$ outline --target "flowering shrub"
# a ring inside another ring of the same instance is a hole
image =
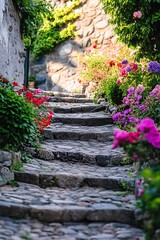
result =
[[[41,105],[46,102],[47,98],[46,96],[42,97],[35,96],[41,92],[38,88],[33,93],[28,90],[25,86],[20,87],[16,81],[11,83],[6,79],[0,75],[0,136],[1,134],[0,143],[0,148],[6,148],[11,149],[18,150],[26,144],[30,144],[35,145],[37,142],[39,136],[38,132],[42,132],[44,128],[50,125],[53,115],[53,111],[44,111],[44,107]]]
[[[121,109],[121,112],[118,112],[112,116],[113,120],[119,127],[128,129],[128,128],[136,126],[140,121],[140,119],[147,117],[153,118],[156,123],[159,124],[160,122],[160,106],[159,108],[160,102],[160,85],[156,85],[155,87],[149,94],[145,99],[143,95],[145,89],[142,85],[138,85],[137,88],[131,87],[128,90],[128,94],[123,99],[123,105]]]
[[[147,168],[148,169],[143,169],[143,170],[140,175],[140,179],[137,180],[136,184],[138,188],[138,193],[137,206],[141,211],[141,217],[143,221],[143,225],[146,235],[146,240],[156,239],[160,239],[160,231],[159,233],[160,227],[160,183],[160,166],[155,166],[151,169]]]
[[[118,84],[123,93],[123,95],[124,97],[127,93],[128,88],[133,87],[137,88],[138,84],[142,84],[145,88],[145,94],[147,95],[156,85],[160,83],[160,64],[157,62],[153,62],[145,63],[147,62],[142,62],[138,64],[133,62],[130,62],[126,60],[123,60],[122,62],[122,66],[120,69],[118,76],[117,84]]]
[[[131,51],[123,45],[112,46],[99,49],[97,45],[95,49],[95,44],[94,44],[92,49],[87,49],[83,56],[80,56],[79,60],[82,67],[81,74],[81,78],[82,76],[81,82],[84,83],[94,82],[95,87],[93,90],[94,92],[97,91],[97,95],[104,95],[107,100],[110,101],[114,102],[116,104],[121,104],[122,102],[122,92],[118,85],[117,84],[117,78],[119,71],[119,70],[122,66],[121,60],[124,56],[128,56],[126,57],[131,60],[132,58],[132,51]]]
[[[135,131],[128,132],[124,130],[115,130],[114,135],[114,137],[113,148],[117,148],[119,146],[123,147],[129,159],[131,159],[134,161],[138,161],[141,165],[146,162],[146,163],[151,164],[159,163],[160,161],[160,131],[156,126],[153,120],[149,118],[143,118],[137,126]]]

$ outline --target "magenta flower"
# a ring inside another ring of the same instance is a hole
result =
[[[152,130],[145,135],[145,137],[150,144],[156,148],[158,148],[159,150],[160,146],[160,132],[157,130],[154,129]]]
[[[139,178],[136,182],[136,186],[141,186],[142,182],[141,178],[140,180]]]
[[[36,89],[34,92],[34,94],[38,94],[42,93],[42,90],[40,89]]]
[[[140,11],[135,12],[133,13],[133,17],[136,18],[140,19],[142,16],[142,12]]]
[[[141,120],[140,124],[136,127],[139,132],[147,133],[151,131],[152,130],[157,130],[155,124],[154,125],[154,120],[153,120],[149,118],[145,118]]]
[[[127,133],[129,132],[125,132],[127,131],[117,129],[117,130],[114,131],[114,137],[113,148],[116,148],[121,144],[128,141],[129,134]]]
[[[130,143],[136,142],[139,138],[140,134],[139,132],[129,132],[129,136],[128,141]]]
[[[138,189],[138,196],[141,197],[143,195],[144,191],[143,189]]]
[[[135,89],[134,87],[130,87],[131,88],[128,88],[127,92],[130,94],[128,95],[132,95],[134,93]]]

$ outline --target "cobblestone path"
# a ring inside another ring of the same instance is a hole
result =
[[[131,165],[124,165],[122,159],[124,154],[120,149],[116,150],[112,150],[112,144],[114,127],[110,115],[104,112],[104,106],[91,103],[91,99],[87,99],[81,96],[58,95],[51,97],[48,107],[54,110],[55,117],[51,126],[44,131],[45,141],[39,149],[27,149],[33,154],[33,159],[28,163],[24,164],[23,171],[19,172],[15,170],[15,178],[18,183],[18,187],[4,186],[0,188],[0,240],[66,240],[144,240],[143,231],[136,226],[135,211],[134,184],[135,168]]]

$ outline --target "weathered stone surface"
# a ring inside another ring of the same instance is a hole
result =
[[[114,192],[109,190],[101,189],[95,189],[87,187],[88,188],[74,189],[60,189],[56,188],[52,189],[42,189],[37,186],[26,184],[22,184],[18,187],[12,188],[8,186],[1,188],[0,199],[0,210],[6,207],[6,211],[1,212],[3,216],[10,216],[14,217],[21,218],[28,215],[28,216],[36,218],[42,221],[50,222],[57,221],[64,221],[68,222],[75,221],[73,222],[87,220],[94,221],[98,221],[116,222],[134,224],[134,211],[133,207],[134,201],[134,196],[130,195],[123,197],[119,197],[120,192]]]
[[[43,239],[50,240],[54,239],[59,240],[115,240],[119,240],[123,239],[128,240],[136,240],[134,239],[144,240],[144,236],[142,230],[131,226],[127,224],[107,223],[87,223],[83,222],[77,223],[55,223],[55,222],[48,224],[42,223],[35,220],[27,219],[29,220],[20,220],[0,217],[0,238],[3,240],[21,240],[23,236],[27,236],[29,238],[34,240],[38,239],[43,240]],[[129,237],[122,238],[118,238],[118,235],[122,236],[126,236],[126,232]]]
[[[61,140],[47,140],[42,146],[39,150],[38,148],[35,155],[36,156],[42,159],[48,160],[59,159],[62,161],[67,161],[83,163],[88,164],[97,164],[103,166],[107,166],[120,165],[122,161],[123,155],[121,149],[112,150],[112,144],[110,143],[98,142],[94,140],[87,141]],[[103,158],[100,162],[98,160],[99,158]],[[103,159],[103,164],[102,165],[102,161]]]
[[[93,139],[96,140],[104,142],[113,140],[113,134],[114,128],[112,125],[108,125],[98,126],[96,128],[91,126],[87,126],[71,125],[54,123],[54,124],[51,125],[43,131],[43,135],[44,135],[46,139],[55,139],[74,140],[85,140],[85,141]]]
[[[83,98],[69,97],[50,97],[49,102],[61,102],[76,103],[93,103],[93,100],[90,98]]]
[[[80,113],[74,114],[76,113],[68,114],[64,114],[56,113],[54,118],[53,121],[54,122],[59,122],[65,124],[73,124],[87,126],[98,126],[102,125],[111,124],[113,123],[113,121],[110,115],[106,114],[105,114],[102,112],[98,113]]]
[[[0,55],[1,57],[0,72],[3,76],[8,78],[12,82],[14,77],[19,83],[23,83],[24,71],[24,65],[25,53],[24,48],[21,37],[20,28],[20,20],[17,12],[16,11],[12,1],[9,1],[1,0],[0,9],[0,33],[1,31],[0,38]]]
[[[108,22],[105,20],[101,21],[100,21],[95,24],[95,27],[98,29],[104,29],[108,26]]]
[[[70,54],[72,50],[72,44],[70,43],[65,44],[67,45],[62,46],[59,52],[60,57],[61,56]]]
[[[132,166],[118,167],[112,167],[102,168],[94,165],[92,166],[87,165],[83,165],[79,163],[61,162],[63,161],[54,160],[53,162],[49,162],[38,159],[32,159],[29,163],[25,164],[23,168],[23,172],[15,172],[15,179],[20,182],[23,182],[38,185],[44,187],[55,186],[65,188],[88,186],[93,187],[102,187],[107,189],[118,190],[124,190],[124,182],[127,190],[132,188],[134,181],[134,177],[136,172]],[[128,178],[128,170],[132,174],[132,178]]]

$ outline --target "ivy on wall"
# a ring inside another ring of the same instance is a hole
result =
[[[41,0],[13,0],[16,6],[21,13],[22,17],[21,23],[22,27],[22,37],[24,41],[25,46],[30,48],[34,56],[34,58],[38,58],[47,53],[52,51],[55,46],[69,38],[74,38],[76,34],[75,31],[75,27],[73,23],[75,19],[76,19],[81,15],[73,10],[80,5],[80,0],[75,0],[69,4],[62,7],[57,7],[53,8],[47,1]]]

